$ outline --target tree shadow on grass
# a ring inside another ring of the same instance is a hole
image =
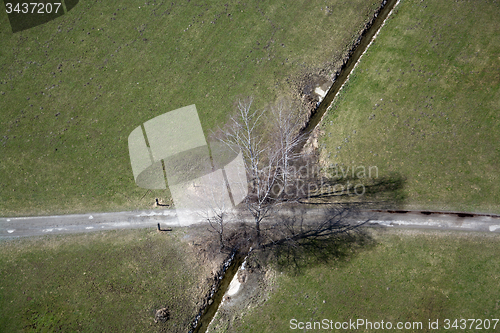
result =
[[[295,184],[302,194],[298,199],[288,200],[274,208],[272,213],[261,225],[261,241],[260,246],[255,242],[256,232],[253,223],[239,223],[228,226],[225,237],[225,250],[236,251],[243,254],[249,253],[251,248],[260,254],[252,256],[263,260],[262,265],[273,263],[280,270],[292,271],[298,273],[305,268],[311,267],[319,263],[325,263],[349,261],[351,257],[362,249],[369,248],[375,244],[367,231],[361,227],[370,221],[374,213],[368,210],[375,209],[389,209],[402,205],[405,200],[404,186],[407,180],[397,172],[383,177],[368,178],[344,177],[340,179],[336,178],[304,177],[300,180],[309,185],[306,191],[302,191],[305,187],[300,183]],[[358,194],[352,192],[358,186]]]
[[[404,190],[406,183],[406,178],[396,172],[386,175],[374,178],[361,178],[349,176],[340,178],[332,177],[319,177],[314,180],[308,179],[310,191],[299,199],[299,203],[318,205],[325,204],[350,202],[355,203],[364,208],[392,208],[399,207],[404,204],[407,195]]]
[[[263,226],[265,241],[262,247],[265,253],[264,257],[276,264],[278,269],[299,273],[303,269],[322,263],[327,263],[348,261],[362,249],[368,249],[376,244],[367,231],[361,227],[369,222],[372,214],[366,212],[371,209],[387,209],[402,206],[406,198],[404,190],[406,179],[398,173],[392,173],[388,175],[374,178],[343,177],[339,178],[315,177],[307,180],[307,192],[297,201],[299,203],[278,211],[273,217],[273,221],[267,223]]]
[[[278,215],[275,222],[267,225],[265,230],[266,242],[262,247],[264,260],[275,265],[279,271],[286,271],[293,274],[299,274],[303,270],[319,264],[325,264],[349,261],[359,250],[372,247],[375,243],[366,230],[361,228],[368,220],[361,220],[359,204],[353,203],[345,203],[341,204],[332,204],[325,208],[312,210],[305,207],[296,207],[291,210]]]

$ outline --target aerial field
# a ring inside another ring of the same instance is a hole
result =
[[[484,331],[491,331],[497,318],[496,331],[499,327],[500,305],[500,293],[497,287],[500,276],[500,240],[498,236],[481,234],[390,230],[372,230],[372,244],[368,246],[351,246],[338,257],[332,257],[329,263],[310,261],[298,274],[286,270],[276,278],[274,289],[265,303],[242,314],[226,332],[289,332],[294,327],[299,332],[298,322],[305,326],[307,322],[321,322],[324,318],[330,323],[355,321],[361,319],[379,326],[378,330],[362,325],[355,330],[349,328],[345,331],[371,332],[392,330],[379,328],[382,321],[391,323],[394,331],[421,332],[450,331],[479,331],[478,324]],[[471,322],[466,320],[466,330],[460,319],[481,319],[473,324],[473,329],[469,329]],[[429,322],[439,321],[439,330],[429,330]],[[403,330],[397,328],[397,323],[410,326]],[[341,331],[334,328],[310,331]],[[452,327],[456,319],[457,328]],[[488,324],[489,330],[484,328]]]
[[[3,332],[94,332],[98,331],[123,332],[187,332],[201,305],[202,300],[211,284],[208,280],[213,266],[205,261],[197,250],[184,241],[184,231],[179,229],[174,233],[159,233],[149,230],[99,232],[87,234],[42,237],[3,242],[0,254],[0,326]],[[166,323],[154,323],[156,310],[168,307],[170,318]]]
[[[494,1],[424,1],[402,0],[352,74],[350,80],[324,118],[321,128],[323,134],[319,141],[325,166],[352,167],[377,165],[380,176],[396,174],[405,179],[403,208],[483,212],[500,213],[500,35],[498,31],[498,16],[500,4]]]
[[[380,4],[376,1],[263,1],[235,2],[215,1],[190,2],[152,1],[141,3],[127,1],[82,1],[68,13],[52,21],[28,30],[12,34],[7,15],[2,11],[0,19],[0,215],[4,216],[134,209],[150,207],[157,196],[168,202],[169,191],[148,191],[137,187],[134,182],[128,154],[127,139],[132,130],[151,118],[184,106],[196,104],[205,133],[224,125],[240,97],[254,96],[255,108],[263,108],[280,97],[300,98],[301,86],[311,75],[320,73],[326,80],[338,67],[343,57]]]

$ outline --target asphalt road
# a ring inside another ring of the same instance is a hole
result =
[[[0,218],[0,239],[4,239],[52,234],[76,233],[91,232],[101,230],[136,228],[157,228],[158,222],[162,228],[180,227],[175,210],[163,209],[155,209],[153,210],[104,213],[63,215],[52,216],[22,217]],[[427,212],[413,211],[406,212],[398,211],[397,212],[366,210],[361,212],[352,223],[366,222],[364,226],[395,228],[410,228],[471,231],[493,233],[500,233],[500,216],[480,214],[454,213]],[[308,210],[307,215],[313,217],[321,214],[320,210]],[[202,222],[202,217],[194,215],[190,224]]]
[[[380,226],[400,228],[438,229],[445,230],[453,230],[472,231],[494,233],[500,233],[500,216],[487,214],[450,213],[421,211],[397,212],[385,212],[372,211],[364,213],[371,219],[366,225],[375,226]]]
[[[152,210],[150,211],[139,211],[85,214],[60,215],[52,216],[22,217],[0,218],[0,239],[42,235],[51,234],[76,233],[89,232],[100,230],[107,230],[133,228],[145,228],[152,227],[156,228],[157,223],[161,223],[162,227],[179,226],[179,223],[176,217],[175,210]]]

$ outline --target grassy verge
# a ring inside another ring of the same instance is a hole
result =
[[[394,14],[388,21],[353,73],[350,81],[322,123],[323,136],[320,140],[324,160],[329,165],[337,164],[341,167],[377,166],[380,174],[398,173],[406,178],[405,190],[407,208],[500,212],[499,160],[500,156],[500,75],[500,36],[496,32],[499,3],[484,1],[480,2],[424,1],[402,0]]]
[[[205,1],[190,2],[152,1],[139,4],[132,0],[96,2],[82,1],[68,13],[51,22],[12,35],[6,13],[0,15],[0,124],[0,215],[21,215],[116,210],[149,207],[156,197],[169,198],[169,192],[147,192],[134,185],[128,153],[127,138],[132,130],[151,118],[186,105],[196,104],[205,133],[225,123],[239,97],[254,96],[257,107],[262,107],[279,97],[294,93],[301,76],[326,69],[325,75],[334,68],[378,5],[378,1],[330,1],[327,5],[323,0],[283,2],[270,1],[248,2]]]
[[[486,319],[500,318],[500,293],[497,288],[500,268],[500,239],[498,235],[411,231],[383,231],[373,232],[374,246],[355,251],[345,258],[327,264],[311,265],[299,274],[279,274],[276,282],[278,286],[265,304],[246,313],[236,322],[235,332],[289,332],[291,318],[301,322],[328,320],[339,322],[361,319],[373,322],[418,322],[423,322],[422,329],[406,330],[410,332],[427,332],[429,319],[433,321],[438,320],[442,332],[445,319],[477,318]],[[360,326],[359,332],[375,332]]]
[[[186,332],[200,305],[200,301],[209,286],[205,286],[211,265],[202,262],[181,239],[184,233],[180,230],[167,234],[141,230],[135,230],[27,239],[2,242],[0,254],[0,326],[4,332],[52,332],[56,331],[71,332],[158,332]],[[166,306],[170,312],[170,320],[163,324],[154,324],[155,311]]]

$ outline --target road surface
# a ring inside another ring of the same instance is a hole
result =
[[[181,226],[176,216],[175,210],[169,209],[156,209],[145,211],[137,211],[64,215],[48,216],[0,218],[0,239],[4,239],[52,234],[77,233],[89,232],[101,230],[108,230],[134,228],[157,228],[158,223],[164,228]],[[366,226],[372,226],[394,228],[414,228],[471,231],[494,233],[500,233],[500,216],[483,214],[449,213],[410,211],[406,212],[402,211],[386,211],[364,210],[352,223],[367,221]],[[193,215],[193,219],[189,224],[202,222],[202,216]],[[317,210],[308,210],[307,215],[316,216],[323,211]]]
[[[161,223],[162,227],[179,226],[175,210],[164,210],[138,211],[123,212],[79,214],[48,216],[22,217],[0,218],[0,239],[51,234],[76,233],[96,231],[99,230],[107,230],[131,228],[145,228],[152,227],[156,228],[157,223]]]

